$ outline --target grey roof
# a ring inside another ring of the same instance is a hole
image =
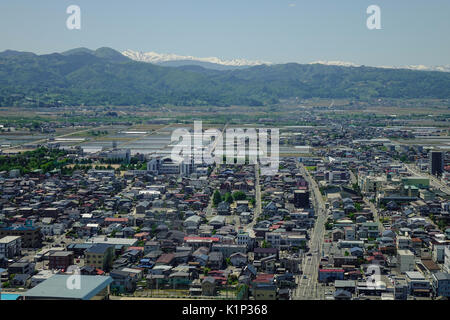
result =
[[[448,273],[438,272],[433,275],[436,279],[437,280],[439,281],[450,280],[450,274]]]
[[[335,280],[335,286],[336,288],[341,287],[356,287],[356,281],[352,280]]]
[[[104,254],[108,249],[112,245],[102,243],[98,243],[91,247],[84,252],[89,253]]]
[[[70,275],[54,275],[54,276],[46,280],[21,295],[26,298],[52,298],[56,299],[60,298],[65,299],[74,299],[89,300],[114,281],[108,276],[97,276],[79,275],[80,279],[80,289],[69,289],[67,285]]]

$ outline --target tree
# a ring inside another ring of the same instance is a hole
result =
[[[244,200],[248,199],[247,198],[246,194],[244,192],[240,191],[237,191],[232,194],[234,195],[232,195],[235,201]]]
[[[271,246],[272,245],[265,240],[263,240],[261,247],[264,248],[270,248]]]
[[[224,201],[230,203],[228,204],[232,204],[234,201],[233,197],[230,192],[228,192],[225,194]]]
[[[222,197],[219,191],[217,189],[214,193],[213,198],[213,202],[214,206],[216,206],[222,201]]]

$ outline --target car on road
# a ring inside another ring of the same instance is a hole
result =
[[[307,279],[307,275],[303,275],[303,279]]]

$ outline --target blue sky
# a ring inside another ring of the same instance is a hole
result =
[[[225,59],[240,58],[269,61],[278,63],[289,62],[306,63],[319,60],[339,60],[374,66],[387,65],[439,65],[450,64],[450,1],[446,0],[286,0],[130,0],[126,1],[86,0],[1,0],[0,5],[0,51],[10,49],[40,53],[59,52],[77,47],[87,47],[93,49],[104,46],[108,46],[118,50],[152,51],[204,57],[215,56]],[[73,3],[81,7],[81,30],[67,30],[66,25],[66,8]],[[366,8],[374,4],[380,6],[382,30],[368,30],[366,26]]]

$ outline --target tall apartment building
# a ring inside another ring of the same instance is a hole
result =
[[[309,191],[305,190],[295,190],[294,193],[294,206],[297,208],[308,208],[310,207],[310,203],[309,198],[310,194]]]
[[[444,152],[440,151],[431,151],[429,155],[429,170],[430,174],[438,176],[441,176],[444,170]]]
[[[415,269],[415,257],[413,253],[409,250],[398,250],[397,252],[397,256],[400,272],[403,273],[416,270]]]

